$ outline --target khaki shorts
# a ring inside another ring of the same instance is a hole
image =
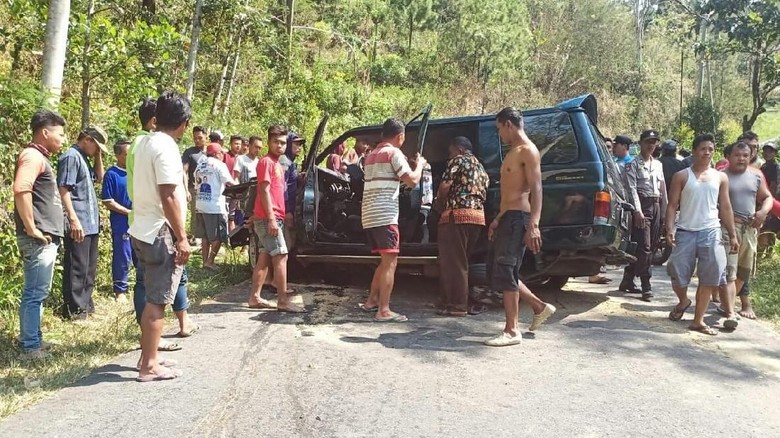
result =
[[[730,244],[728,235],[726,229],[722,229],[724,245],[728,253],[727,260],[726,276],[728,282],[732,282],[738,279],[743,282],[747,282],[754,275],[757,255],[757,244],[758,230],[747,224],[736,222],[735,228],[740,244],[738,252],[733,254],[729,252]]]
[[[175,241],[168,225],[164,225],[159,231],[152,245],[134,238],[131,239],[133,248],[137,257],[144,268],[144,280],[146,291],[146,302],[160,305],[173,304],[184,270],[184,266],[180,266],[175,263],[176,254]]]
[[[195,230],[201,229],[201,219],[198,215],[196,209],[197,190],[192,186],[189,190],[191,198],[189,204],[189,208],[191,215],[190,232],[191,236],[195,234]]]

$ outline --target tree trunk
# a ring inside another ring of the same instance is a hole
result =
[[[95,10],[94,0],[90,0],[87,7],[86,26],[86,33],[84,41],[82,60],[82,73],[81,77],[82,81],[81,102],[81,127],[86,128],[90,122],[90,97],[92,76],[91,75],[91,65],[88,54],[91,48],[91,25]]]
[[[225,56],[222,66],[221,75],[218,84],[214,97],[210,113],[212,116],[217,114],[218,110],[218,106],[221,100],[225,84],[227,78],[227,74],[230,62],[233,52],[229,51]],[[233,46],[235,40],[236,34],[231,35],[229,42],[229,47]]]
[[[222,115],[223,117],[227,114],[232,96],[233,91],[235,82],[236,75],[239,59],[243,31],[240,32],[236,46],[236,49],[231,70],[230,78],[224,104],[222,108]]]
[[[413,15],[411,11],[409,13],[409,25],[408,38],[408,42],[407,51],[411,53],[411,49],[412,43],[414,26]],[[412,8],[411,4],[409,7]]]
[[[291,80],[292,68],[293,32],[294,15],[295,5],[295,0],[287,0],[288,9],[287,14],[287,19],[286,28],[288,41],[287,54],[287,80],[288,84]]]
[[[187,67],[188,76],[187,83],[187,98],[192,101],[194,94],[194,88],[196,68],[196,61],[199,48],[200,35],[202,27],[202,22],[201,24],[203,0],[196,0],[195,9],[193,14],[192,25],[191,44],[188,56]]]
[[[67,45],[68,27],[70,11],[70,0],[50,0],[49,4],[45,43],[43,53],[42,90],[49,94],[46,102],[48,106],[54,108],[58,108],[61,94]]]
[[[759,116],[766,111],[765,106],[767,95],[762,96],[760,85],[761,79],[761,59],[755,55],[751,61],[751,91],[753,104],[753,108],[750,116],[743,116],[743,131],[748,131],[752,130],[754,124]]]
[[[702,98],[704,94],[704,78],[705,58],[705,54],[702,52],[697,55],[697,65],[698,69],[697,74],[696,91],[696,95],[698,98]],[[699,36],[701,45],[705,47],[707,40],[707,25],[705,20],[701,18],[699,28]]]

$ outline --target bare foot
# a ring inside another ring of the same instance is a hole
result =
[[[750,308],[745,308],[738,312],[739,315],[745,318],[754,320],[757,318],[756,315],[753,310],[751,306]]]

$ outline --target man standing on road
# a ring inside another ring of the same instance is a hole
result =
[[[728,176],[729,186],[729,195],[734,215],[735,230],[740,244],[739,251],[728,255],[726,272],[727,286],[720,289],[721,311],[727,319],[728,324],[735,327],[737,323],[734,313],[735,298],[738,290],[742,303],[742,310],[740,314],[747,317],[754,316],[747,289],[743,288],[755,271],[758,232],[773,206],[773,199],[763,180],[763,175],[750,167],[751,150],[749,144],[738,142],[725,148],[724,155],[729,161],[729,167],[723,172]],[[724,228],[723,235],[728,234]],[[761,208],[756,210],[758,204]]]
[[[519,300],[529,304],[535,314],[528,330],[535,331],[557,310],[554,306],[543,302],[522,283],[519,277],[526,247],[535,255],[540,251],[542,241],[539,227],[542,205],[542,190],[540,156],[537,148],[524,131],[522,112],[514,108],[506,107],[497,114],[496,123],[501,141],[511,147],[501,166],[501,198],[500,211],[489,227],[488,235],[491,245],[488,254],[488,271],[492,289],[502,291],[506,319],[505,328],[498,337],[485,341],[487,346],[507,346],[521,343],[522,336],[518,328]]]
[[[440,313],[447,316],[466,316],[469,312],[469,259],[485,226],[484,206],[489,181],[488,176],[482,165],[472,152],[474,148],[467,137],[454,137],[449,147],[449,161],[438,190],[438,198],[444,200],[445,205],[438,223],[438,230],[441,309]]]
[[[199,219],[199,228],[195,229],[195,237],[201,239],[202,243],[201,251],[203,259],[203,267],[212,270],[217,270],[215,259],[223,242],[227,241],[228,237],[227,226],[227,210],[223,193],[225,186],[233,186],[235,182],[223,160],[224,151],[218,143],[212,143],[206,149],[207,157],[199,162],[195,172],[196,188],[197,195],[196,208]]]
[[[188,197],[187,196],[191,218],[190,231],[190,235],[194,235],[194,230],[200,226],[196,211],[195,205],[197,197],[195,190],[194,177],[194,173],[198,163],[201,158],[205,157],[205,152],[208,137],[205,128],[196,125],[192,130],[194,146],[185,150],[182,156],[182,162],[185,175],[187,179]],[[197,243],[196,239],[192,239],[191,244]]]
[[[373,253],[381,257],[380,265],[376,268],[371,284],[369,297],[360,307],[365,311],[370,312],[377,311],[374,320],[378,322],[408,322],[407,316],[390,311],[390,302],[400,246],[400,235],[398,227],[399,207],[399,181],[412,188],[420,182],[426,161],[422,156],[417,155],[414,171],[401,150],[405,137],[405,125],[397,119],[389,119],[384,122],[382,130],[382,139],[377,147],[367,155],[365,162],[365,181],[362,208],[362,225]]]
[[[703,319],[713,292],[726,283],[725,272],[727,261],[726,250],[722,242],[721,226],[727,231],[731,253],[737,253],[740,243],[735,232],[734,216],[729,196],[729,180],[727,176],[711,167],[711,161],[715,148],[715,137],[710,134],[701,134],[694,139],[693,150],[694,161],[691,167],[674,175],[666,214],[667,241],[674,246],[667,267],[679,303],[669,314],[669,320],[679,321],[692,303],[686,293],[696,264],[699,284],[696,294],[695,317],[688,329],[710,335],[717,335],[717,331],[705,324]],[[733,328],[735,320],[727,320],[724,327]],[[679,216],[675,225],[675,217],[679,208]]]
[[[116,301],[127,302],[126,295],[129,289],[128,278],[130,267],[133,262],[132,247],[130,242],[128,216],[132,208],[132,204],[127,189],[127,174],[126,165],[127,153],[130,142],[126,140],[119,140],[114,147],[114,151],[117,163],[106,171],[104,178],[101,197],[103,203],[110,212],[110,218],[112,241],[112,270],[113,288]]]
[[[93,182],[101,183],[104,175],[102,152],[107,153],[107,136],[103,130],[97,127],[91,126],[80,132],[76,144],[63,153],[58,160],[57,181],[66,217],[65,249],[63,263],[63,295],[64,301],[62,312],[65,319],[85,320],[90,313],[94,312],[93,294],[98,256],[98,240],[100,225],[97,197]],[[94,159],[94,167],[90,163],[90,157]]]
[[[166,304],[172,304],[191,251],[185,229],[186,207],[186,189],[184,185],[183,170],[177,144],[186,131],[191,115],[191,105],[184,96],[173,92],[164,92],[157,101],[156,117],[157,131],[141,139],[134,149],[134,169],[133,180],[134,192],[143,195],[134,197],[134,218],[129,230],[134,251],[144,268],[144,281],[146,288],[146,304],[142,315],[141,326],[142,333],[141,346],[142,351],[138,381],[143,382],[175,379],[182,373],[167,367],[160,363],[157,352],[164,323],[164,308]]]
[[[40,110],[33,115],[30,125],[33,134],[32,141],[18,156],[13,186],[14,200],[14,218],[17,244],[23,260],[24,283],[21,295],[19,319],[20,327],[19,341],[23,358],[34,360],[44,359],[48,356],[45,352],[47,345],[43,340],[41,329],[41,317],[43,313],[43,304],[51,289],[58,247],[64,234],[61,200],[54,171],[49,160],[52,154],[57,153],[65,141],[65,120],[59,115],[50,111]]]
[[[279,161],[287,147],[287,130],[279,125],[273,125],[268,130],[268,154],[259,161],[257,168],[257,188],[254,209],[254,231],[257,237],[259,256],[254,268],[252,279],[252,287],[248,301],[249,307],[255,309],[274,308],[272,304],[261,297],[261,291],[270,267],[273,271],[274,280],[277,287],[278,301],[275,307],[279,311],[293,313],[304,313],[305,309],[290,302],[287,286],[287,257],[288,251],[283,232],[285,213],[284,192],[285,188],[284,171]]]
[[[661,164],[664,177],[664,181],[668,194],[668,189],[671,185],[671,177],[677,172],[684,169],[685,167],[681,160],[677,159],[677,153],[678,143],[674,140],[669,139],[663,142],[661,146],[662,151],[662,155],[658,160]]]
[[[145,98],[139,107],[138,114],[142,129],[134,139],[128,149],[126,162],[127,176],[127,190],[131,203],[134,199],[134,188],[133,183],[135,172],[135,150],[138,144],[150,133],[156,130],[156,122],[157,100]],[[179,337],[187,337],[199,330],[199,326],[193,323],[187,312],[189,306],[188,293],[188,279],[186,267],[181,277],[173,304],[172,309],[179,323],[180,330],[178,334]],[[136,280],[133,290],[133,301],[136,320],[140,327],[142,314],[146,305],[146,288],[144,280],[145,276],[144,266],[134,253],[133,259],[136,270]],[[179,351],[182,347],[176,343],[162,339],[159,344],[158,351]],[[128,224],[132,227],[134,213],[131,209],[128,215]]]
[[[643,132],[640,136],[640,154],[626,166],[625,174],[634,204],[632,240],[637,243],[636,255],[637,261],[627,266],[624,271],[624,275],[618,290],[630,293],[642,293],[642,299],[647,302],[653,297],[650,280],[652,273],[652,251],[659,243],[661,225],[667,202],[667,191],[665,185],[662,164],[651,156],[659,141],[658,133],[651,129]],[[633,279],[638,276],[641,282],[641,290],[636,287]]]

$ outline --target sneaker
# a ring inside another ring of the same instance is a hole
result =
[[[550,304],[545,303],[545,307],[542,312],[533,316],[532,322],[529,328],[529,331],[534,331],[540,327],[546,320],[556,312],[556,307]]]
[[[38,349],[28,350],[23,352],[20,356],[21,359],[31,361],[38,361],[47,359],[51,355],[40,348]]]
[[[502,334],[494,338],[484,341],[484,345],[488,346],[497,347],[516,345],[520,344],[522,341],[522,335],[518,333],[517,335],[511,335],[510,333],[502,332]]]

